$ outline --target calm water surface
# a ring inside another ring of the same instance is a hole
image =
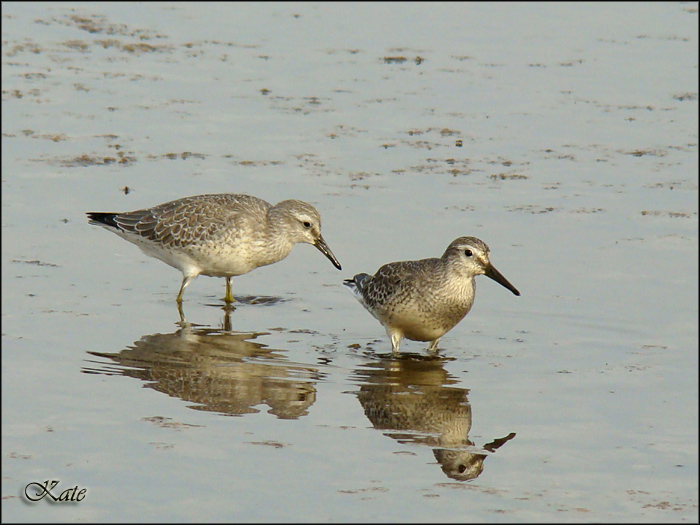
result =
[[[698,23],[695,3],[571,4],[168,4],[8,3],[2,9],[2,519],[7,522],[66,521],[437,521],[698,522]],[[234,279],[235,311],[223,311],[224,280],[201,277],[186,290],[182,323],[174,301],[182,276],[114,235],[87,224],[85,211],[128,211],[192,194],[246,192],[273,202],[295,197],[312,203],[322,212],[324,237],[344,267],[340,273],[312,247],[300,244],[285,261]],[[454,237],[475,235],[490,245],[492,262],[523,294],[518,298],[487,278],[477,278],[477,303],[467,318],[442,339],[438,358],[428,359],[422,343],[406,341],[397,360],[383,329],[342,286],[342,280],[392,261],[439,256]],[[54,492],[87,489],[79,503],[28,502],[26,486],[56,480]]]

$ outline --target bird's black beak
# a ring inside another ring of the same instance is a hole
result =
[[[485,275],[490,278],[497,282],[508,289],[517,296],[520,296],[520,292],[497,270],[490,263],[485,270]]]
[[[326,243],[322,236],[320,236],[313,245],[327,257],[339,271],[342,267]]]

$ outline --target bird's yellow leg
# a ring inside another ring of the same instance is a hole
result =
[[[231,284],[231,277],[226,277],[226,293],[224,299],[224,301],[228,304],[232,303],[234,302],[234,298],[232,293]]]
[[[389,336],[390,336],[392,344],[392,352],[394,356],[398,356],[399,352],[400,342],[402,337],[402,333],[398,331],[391,331],[387,330]]]
[[[190,282],[195,278],[196,278],[196,275],[192,275],[188,276],[184,276],[182,282],[179,293],[176,299],[177,304],[181,304],[183,299],[183,294],[185,289]]]
[[[440,338],[433,340],[430,344],[427,349],[430,354],[436,354],[438,350],[438,343]]]

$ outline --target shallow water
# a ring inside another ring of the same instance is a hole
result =
[[[697,4],[163,4],[3,3],[2,84],[2,419],[3,521],[698,521],[698,80]],[[221,310],[225,280],[200,277],[186,289],[183,324],[174,301],[182,276],[105,230],[87,225],[85,211],[129,211],[191,194],[246,192],[273,202],[294,197],[314,203],[323,216],[323,236],[344,267],[340,273],[314,248],[300,244],[285,261],[234,279],[235,311]],[[492,262],[523,295],[518,298],[489,279],[477,278],[477,302],[468,317],[442,339],[438,359],[427,357],[424,343],[403,341],[401,359],[394,359],[385,332],[342,285],[342,279],[392,261],[439,256],[454,237],[475,235],[490,245]],[[26,501],[25,486],[58,479],[57,490],[87,488],[82,501],[63,505]]]

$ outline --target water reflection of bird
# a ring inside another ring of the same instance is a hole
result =
[[[385,430],[385,434],[402,443],[413,443],[432,447],[436,459],[447,476],[460,481],[473,479],[479,476],[483,470],[487,451],[492,452],[514,437],[514,432],[479,449],[468,438],[472,422],[472,410],[467,398],[469,390],[445,385],[455,384],[456,380],[443,368],[443,360],[385,359],[378,362],[373,362],[354,372],[361,385],[358,397],[366,415],[375,428]]]
[[[191,408],[231,415],[240,415],[260,412],[254,407],[265,404],[270,407],[269,412],[282,419],[295,419],[307,414],[316,397],[315,383],[324,376],[316,367],[287,361],[283,355],[254,340],[262,333],[239,333],[209,328],[195,328],[189,323],[175,333],[147,335],[119,353],[87,352],[94,356],[111,359],[112,363],[93,361],[97,366],[84,368],[83,372],[134,377],[147,382],[149,388],[197,404]]]

